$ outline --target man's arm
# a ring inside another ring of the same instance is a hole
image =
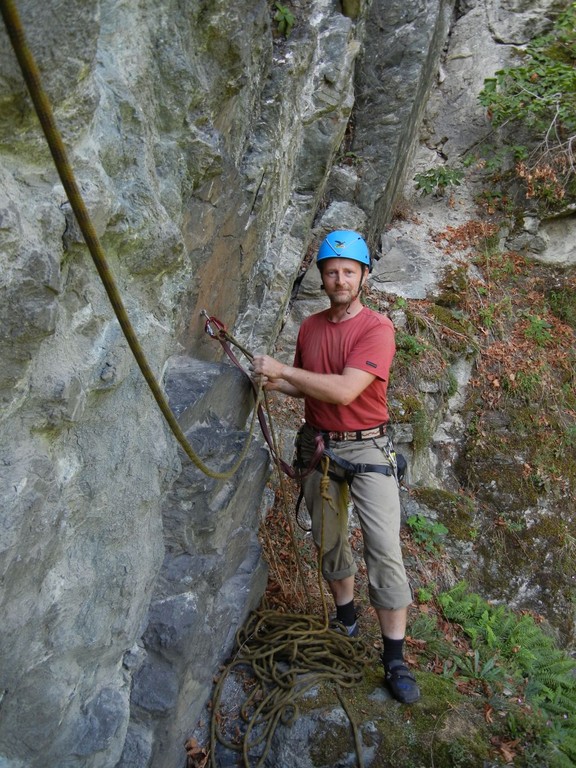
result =
[[[256,355],[253,360],[251,367],[255,374],[263,376],[268,379],[267,389],[274,389],[295,396],[310,396],[325,402],[341,405],[347,405],[355,400],[358,396],[376,377],[369,372],[354,368],[345,368],[342,374],[326,374],[313,372],[287,365],[267,355]]]
[[[264,389],[267,391],[277,391],[290,396],[298,398],[304,397],[304,393],[288,382],[282,379],[275,379],[273,380],[263,376]]]

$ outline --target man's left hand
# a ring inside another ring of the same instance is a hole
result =
[[[277,379],[282,378],[282,374],[285,367],[284,364],[270,356],[266,355],[258,355],[254,356],[250,370],[258,376],[264,377],[267,379]]]

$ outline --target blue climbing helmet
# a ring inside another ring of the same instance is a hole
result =
[[[330,258],[345,258],[355,260],[368,267],[371,272],[372,265],[368,247],[364,239],[359,233],[349,230],[336,230],[327,235],[320,246],[317,257],[316,262],[319,267],[321,261]]]

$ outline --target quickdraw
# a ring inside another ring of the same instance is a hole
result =
[[[275,437],[269,428],[260,402],[257,408],[257,414],[263,436],[270,449],[272,457],[277,466],[290,478],[300,480],[316,469],[324,453],[324,442],[321,435],[316,436],[316,447],[308,467],[295,467],[281,459],[276,443]],[[201,315],[206,318],[205,323],[205,332],[212,338],[218,341],[229,358],[248,378],[253,388],[257,391],[257,388],[252,379],[242,366],[230,347],[230,343],[240,349],[250,362],[254,356],[240,344],[227,330],[225,325],[217,318],[208,314],[206,310],[202,310]],[[272,423],[270,416],[267,399],[265,390],[262,393],[268,415],[268,422]]]
[[[257,415],[263,436],[267,443],[274,461],[279,468],[293,480],[297,475],[295,469],[280,457],[275,438],[268,425],[262,405],[259,401],[259,393],[262,392],[268,414],[268,418],[271,423],[266,393],[256,386],[254,382],[239,361],[229,345],[232,344],[242,351],[249,361],[253,361],[253,355],[247,350],[227,331],[226,327],[218,318],[211,316],[203,309],[200,314],[206,318],[204,330],[213,339],[217,340],[221,345],[225,353],[235,366],[241,370],[248,379],[257,396]]]

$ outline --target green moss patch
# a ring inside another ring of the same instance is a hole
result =
[[[414,487],[411,492],[417,501],[434,510],[438,513],[440,521],[447,527],[451,536],[464,541],[475,538],[474,515],[475,508],[472,499],[466,496],[441,489],[426,487]]]

